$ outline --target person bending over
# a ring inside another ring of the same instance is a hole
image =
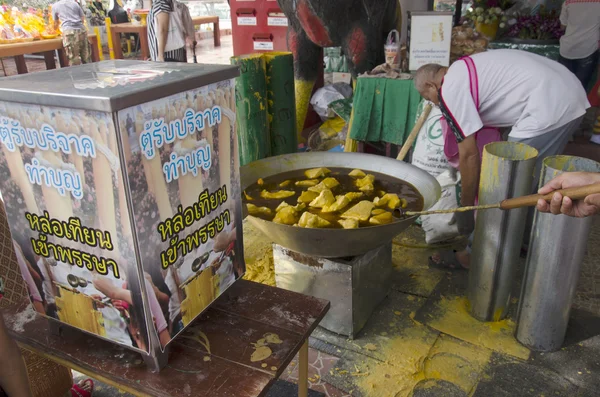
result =
[[[458,60],[448,68],[433,64],[423,65],[415,75],[415,86],[424,98],[438,105],[458,143],[459,157],[459,166],[462,182],[461,206],[473,206],[478,191],[481,160],[475,135],[483,126],[500,128],[512,127],[508,140],[523,143],[536,148],[539,153],[534,176],[538,178],[544,157],[562,153],[571,136],[579,127],[589,105],[585,91],[576,76],[561,64],[538,55],[516,50],[494,50],[470,56],[475,67],[475,81],[478,86],[479,100],[476,104],[471,92],[471,80],[466,62]],[[457,223],[462,234],[470,235],[474,229],[474,212],[457,213]],[[467,268],[468,258],[456,258],[448,267],[462,266]],[[537,186],[534,179],[532,186]]]

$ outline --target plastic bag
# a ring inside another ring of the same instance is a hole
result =
[[[317,90],[311,99],[310,103],[315,111],[324,121],[335,116],[333,112],[329,110],[329,104],[338,100],[348,98],[352,96],[352,88],[347,83],[336,83],[324,87]]]
[[[308,141],[308,147],[309,151],[343,151],[348,128],[348,124],[340,117],[336,117],[326,121],[318,127],[315,131],[310,134]]]
[[[454,214],[441,214],[421,216],[422,228],[426,235],[426,243],[430,244],[442,242],[454,239],[460,235],[457,225],[454,220]],[[460,188],[460,175],[456,169],[448,169],[436,178],[440,184],[442,189],[442,193],[440,199],[430,210],[443,210],[456,208],[459,206]]]
[[[442,126],[440,122],[442,117],[440,109],[436,107],[433,107],[430,114],[421,128],[415,143],[411,163],[415,166],[426,171],[433,176],[437,177],[442,173],[449,168],[448,160],[444,154],[444,138],[442,132]],[[417,113],[417,119],[419,118],[428,101],[423,100],[419,106]]]

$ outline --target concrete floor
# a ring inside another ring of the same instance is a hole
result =
[[[518,343],[514,337],[516,308],[518,301],[520,280],[515,280],[515,288],[508,319],[497,323],[481,323],[469,316],[465,299],[468,272],[432,269],[427,266],[427,258],[437,248],[426,246],[421,228],[412,227],[394,240],[392,292],[372,316],[369,322],[356,339],[351,340],[319,328],[311,337],[311,353],[314,363],[309,370],[311,387],[327,396],[399,397],[408,396],[434,397],[475,396],[479,397],[500,396],[577,396],[588,397],[600,395],[600,302],[600,217],[595,217],[571,314],[571,320],[563,348],[553,353],[533,353]],[[244,233],[249,278],[269,284],[274,284],[272,259],[269,255],[270,242],[246,223]],[[567,147],[565,153],[590,158],[600,162],[600,147],[590,144],[585,127]],[[297,370],[295,362],[287,369],[284,379],[296,382]],[[519,258],[521,272],[525,264],[525,258]]]

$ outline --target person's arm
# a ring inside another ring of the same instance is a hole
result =
[[[32,303],[34,308],[38,313],[45,314],[45,308],[44,310],[43,300],[30,270],[33,270],[33,273],[37,274],[33,268],[29,263],[24,256],[20,247],[17,242],[13,239],[13,245],[15,252],[16,258],[23,278],[26,284],[29,293],[31,297]]]
[[[78,7],[78,12],[81,19],[82,23],[85,27],[86,24],[86,22],[85,13],[83,11],[82,6]]]
[[[37,284],[42,284],[43,280],[39,273],[35,270],[31,264],[26,260],[27,267],[32,277],[36,283]]]
[[[170,342],[171,338],[168,329],[165,329],[159,333],[159,338],[161,345],[163,348]]]
[[[158,301],[150,282],[146,279],[146,287],[148,295],[148,300],[151,312],[154,319],[157,331],[162,346],[164,347],[171,339],[171,338],[168,332],[168,325]]]
[[[213,248],[215,252],[220,252],[226,250],[230,244],[232,242],[236,240],[236,228],[234,227],[230,232],[225,231],[222,232],[216,236],[215,241]]]
[[[51,15],[54,22],[53,26],[55,30],[58,30],[59,26],[59,20],[60,18],[58,13],[54,6],[51,10]]]
[[[476,139],[475,140],[475,135],[471,135],[458,144],[459,150],[459,170],[461,174],[461,180],[462,184],[461,191],[461,206],[471,206],[475,204],[475,199],[477,195],[479,184],[481,161]]]
[[[480,157],[475,135],[483,126],[482,122],[472,95],[469,80],[469,74],[465,66],[453,71],[451,76],[443,83],[439,96],[440,102],[440,108],[447,122],[451,132],[455,137],[458,144],[459,160],[459,168],[462,184],[461,205],[473,205],[478,191],[480,167]],[[455,217],[461,235],[467,235],[471,233],[474,227],[474,211],[456,213]]]
[[[183,5],[183,11],[184,23],[186,39],[189,43],[191,46],[196,41],[195,38],[195,29],[191,15],[188,7],[184,4]]]
[[[151,274],[145,273],[145,277],[146,279],[150,284],[152,288],[161,307],[161,308],[165,309],[168,308],[168,304],[170,299],[169,295],[163,292],[154,284],[150,275]]]
[[[108,297],[113,300],[121,300],[126,302],[131,305],[133,305],[133,301],[129,290],[115,286],[110,280],[104,277],[95,277],[93,280],[93,284],[96,289]]]
[[[0,386],[7,395],[11,397],[31,397],[31,393],[26,368],[20,350],[15,342],[9,335],[1,313],[0,314]]]
[[[164,62],[164,54],[168,36],[169,22],[169,12],[161,12],[156,15],[156,30],[158,46],[158,53],[156,61],[160,62]]]
[[[563,30],[567,28],[566,27],[568,23],[568,15],[567,2],[565,2],[562,7],[561,9],[560,20],[561,26]]]
[[[574,217],[585,217],[595,215],[600,213],[600,194],[595,194],[587,196],[584,200],[573,201],[568,197],[564,197],[558,192],[554,194],[550,204],[543,200],[539,200],[537,206],[538,210],[542,212],[549,212],[556,215],[563,214]],[[538,191],[539,194],[547,194],[556,190],[582,186],[590,184],[600,183],[600,173],[580,172],[564,173],[549,182]]]

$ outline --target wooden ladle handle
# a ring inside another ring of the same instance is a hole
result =
[[[563,195],[570,198],[573,200],[580,200],[592,194],[600,194],[600,183],[588,185],[572,188],[563,189],[554,191],[545,195],[536,194],[503,200],[500,205],[500,208],[505,209],[511,209],[535,206],[540,198],[548,202],[549,202],[557,191]]]

